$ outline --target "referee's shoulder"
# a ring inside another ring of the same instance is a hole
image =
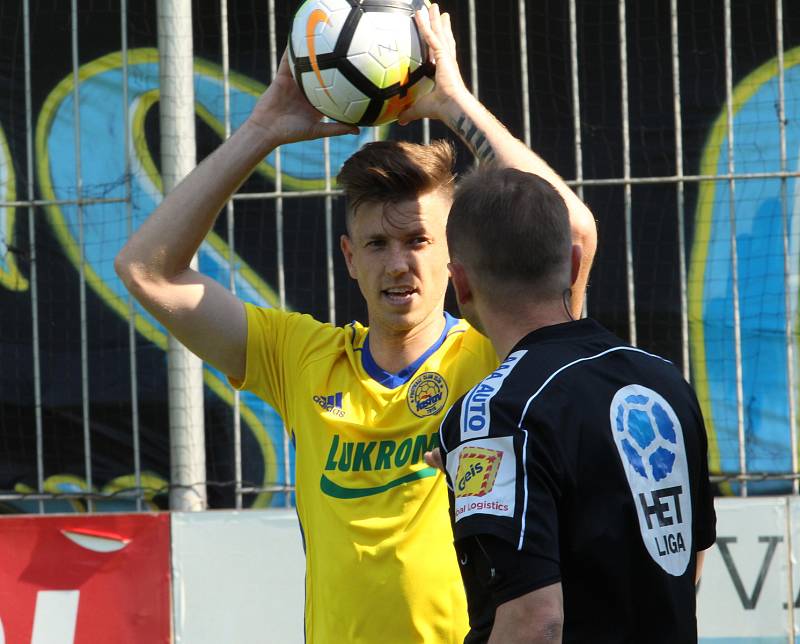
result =
[[[508,396],[514,396],[516,392],[528,392],[536,395],[544,393],[545,390],[563,386],[565,382],[581,377],[583,370],[597,360],[620,349],[627,349],[628,345],[612,334],[601,332],[591,338],[553,338],[522,345],[513,350],[510,357],[516,353],[519,357],[519,363],[508,377]]]

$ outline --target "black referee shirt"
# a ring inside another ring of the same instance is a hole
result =
[[[564,592],[564,642],[628,642],[640,644],[696,642],[695,555],[715,541],[715,517],[707,466],[707,441],[701,412],[693,391],[671,362],[627,345],[590,318],[538,329],[521,340],[497,370],[478,384],[450,409],[439,432],[450,487],[456,544],[470,606],[471,633],[467,641],[484,641],[490,631],[496,605],[560,580]],[[524,570],[524,582],[502,583],[502,574],[519,577]]]

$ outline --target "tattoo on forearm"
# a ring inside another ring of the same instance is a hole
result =
[[[458,119],[452,122],[453,128],[460,137],[478,159],[482,163],[487,163],[495,159],[495,154],[488,140],[484,134],[466,115],[462,114]]]

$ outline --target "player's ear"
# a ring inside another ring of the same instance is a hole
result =
[[[448,265],[454,290],[456,295],[457,301],[460,306],[471,301],[473,297],[472,290],[467,272],[464,266],[457,261],[452,261]]]
[[[571,251],[571,280],[570,284],[574,285],[578,276],[580,268],[582,256],[582,248],[580,245],[574,244]]]
[[[357,279],[357,273],[353,261],[353,247],[351,239],[346,233],[340,236],[340,247],[344,257],[348,272],[353,279]]]

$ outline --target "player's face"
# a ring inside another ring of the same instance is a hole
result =
[[[446,238],[446,223],[451,201],[447,195],[434,191],[397,204],[367,203],[361,205],[351,220],[350,235],[343,236],[341,244],[350,275],[358,281],[360,289],[367,302],[370,326],[391,333],[405,333],[441,317],[448,280],[448,252]]]

